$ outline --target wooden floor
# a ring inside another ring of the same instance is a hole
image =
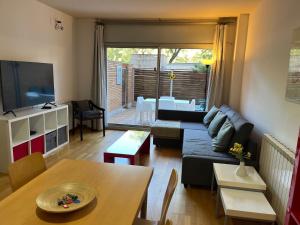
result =
[[[215,207],[215,196],[208,190],[197,188],[184,188],[179,179],[179,182],[172,200],[170,207],[169,212],[167,217],[171,219],[175,225],[218,225],[223,224],[223,218],[216,219],[214,215]],[[176,168],[180,179],[181,173],[181,153],[179,150],[163,148],[159,149],[154,147],[156,146],[151,145],[151,150],[150,157],[141,158],[141,163],[146,166],[150,166],[154,167],[154,174],[149,188],[148,201],[148,219],[158,220],[160,215],[161,206],[168,179],[172,168]],[[48,168],[52,166],[63,158],[76,159],[83,159],[100,162],[103,162],[103,151],[122,135],[125,132],[119,131],[114,131],[108,130],[105,138],[102,137],[102,133],[96,132],[85,131],[84,135],[84,139],[81,143],[78,133],[74,136],[70,134],[70,144],[47,158],[46,160]],[[2,174],[0,177],[0,200],[11,193],[7,176]],[[127,163],[127,162],[119,160],[117,163]]]

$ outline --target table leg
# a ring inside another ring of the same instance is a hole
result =
[[[215,176],[213,171],[212,175],[211,188],[211,192],[212,194],[214,190],[214,186]]]
[[[139,163],[138,164],[139,158],[138,154],[135,154],[137,155],[131,156],[129,157],[130,165],[138,165]]]
[[[144,143],[143,143],[141,147],[141,151],[140,152],[144,154],[149,154],[150,152],[150,134],[146,139]]]
[[[225,215],[224,220],[224,225],[227,225],[228,223],[228,218],[229,220],[228,216]]]
[[[114,163],[115,162],[114,157],[107,153],[104,153],[104,162],[109,163]]]
[[[147,215],[147,203],[148,193],[146,193],[145,196],[141,209],[141,214],[140,214],[142,219],[146,219]]]
[[[220,189],[218,186],[217,190],[216,201],[216,205],[215,214],[217,218],[219,215],[219,208],[220,194]]]

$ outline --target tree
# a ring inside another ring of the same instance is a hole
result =
[[[162,49],[162,55],[165,55],[168,59],[169,64],[174,63],[200,63],[202,58],[211,58],[212,56],[212,50],[210,49],[192,49],[171,48],[167,49]],[[157,55],[157,49],[145,48],[107,48],[107,56],[108,60],[121,62],[124,63],[128,63],[128,65],[131,61],[131,58],[133,54],[150,54]]]
[[[169,60],[169,64],[171,64],[175,59],[178,55],[181,50],[180,48],[176,49],[170,49],[170,51],[172,55]]]

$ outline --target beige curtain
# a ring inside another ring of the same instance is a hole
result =
[[[107,90],[107,84],[105,60],[104,36],[104,26],[101,24],[96,24],[94,36],[94,63],[93,70],[92,91],[92,98],[96,105],[106,109]],[[97,124],[97,129],[101,129],[101,123],[99,120]],[[107,119],[105,120],[106,124],[107,124]],[[104,118],[107,118],[106,114]]]
[[[214,42],[213,53],[215,63],[212,65],[209,80],[208,92],[207,101],[207,107],[208,111],[213,105],[219,106],[222,105],[222,98],[223,88],[225,76],[225,62],[226,30],[226,26],[228,25],[221,24],[217,24],[216,27]]]

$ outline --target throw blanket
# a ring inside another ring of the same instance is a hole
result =
[[[155,137],[171,139],[180,139],[180,121],[162,120],[156,120],[154,124],[151,127],[151,132]]]

